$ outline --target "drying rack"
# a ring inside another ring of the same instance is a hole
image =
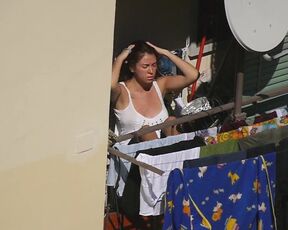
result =
[[[238,82],[237,82],[235,102],[231,102],[220,106],[215,107],[209,110],[200,112],[196,114],[192,114],[177,118],[173,120],[167,121],[153,126],[145,127],[137,131],[127,134],[119,136],[116,139],[117,142],[123,141],[134,137],[138,137],[145,134],[168,127],[175,125],[181,124],[216,114],[222,112],[234,109],[234,117],[240,116],[241,112],[241,107],[246,105],[253,104],[275,97],[284,95],[288,93],[288,87],[283,87],[250,97],[242,101],[243,100],[239,97],[243,84],[243,74],[237,74],[237,76],[240,76],[240,88]],[[130,162],[160,175],[161,175],[165,172],[151,165],[138,161],[134,158],[129,156],[126,154],[119,151],[112,147],[108,147],[108,152],[111,154],[129,161]]]

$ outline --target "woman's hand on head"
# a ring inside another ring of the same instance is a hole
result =
[[[133,44],[131,44],[120,53],[114,60],[112,65],[112,69],[111,88],[111,102],[115,102],[118,100],[119,96],[121,93],[121,88],[119,84],[118,83],[122,66],[125,60],[131,52],[135,45]]]
[[[149,42],[146,42],[149,46],[153,47],[156,51],[157,52],[161,55],[165,55],[166,57],[167,53],[168,52],[170,52],[168,50],[158,47]]]
[[[117,58],[122,58],[120,59],[125,60],[131,52],[135,45],[133,44],[129,45],[126,49],[125,47],[120,54],[119,54]]]

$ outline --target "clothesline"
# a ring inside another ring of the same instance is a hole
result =
[[[202,118],[216,114],[220,112],[221,112],[233,109],[235,106],[235,102],[231,102],[229,103],[215,107],[209,110],[200,112],[195,114],[186,115],[181,117],[152,126],[146,127],[134,132],[127,134],[118,136],[116,139],[117,142],[119,142],[136,137],[136,138],[140,136],[148,133],[175,125],[182,124],[186,122],[189,122],[197,119]],[[264,94],[259,94],[251,97],[247,99],[242,101],[242,106],[260,102],[269,98],[278,96],[283,95],[288,93],[288,87],[281,87],[281,88],[267,92]]]
[[[215,107],[209,110],[200,112],[196,114],[192,114],[177,118],[174,120],[167,121],[157,125],[146,127],[134,132],[127,134],[119,136],[116,139],[117,142],[123,141],[131,138],[140,136],[145,134],[151,132],[165,128],[171,126],[181,124],[195,120],[201,118],[209,116],[225,111],[233,109],[235,105],[234,101],[229,103]],[[251,97],[243,101],[242,102],[242,106],[251,104],[263,101],[269,98],[280,96],[288,93],[288,87],[283,87],[278,89],[269,91],[264,94],[259,94]],[[163,171],[151,165],[138,161],[134,158],[129,156],[126,154],[119,151],[112,147],[108,147],[108,151],[109,153],[124,159],[139,166],[149,170],[160,175],[164,173]]]
[[[161,175],[165,172],[151,165],[138,161],[134,158],[130,156],[119,151],[112,147],[108,147],[108,151],[109,153],[124,159],[129,161],[130,162],[142,167],[151,171],[160,175]]]

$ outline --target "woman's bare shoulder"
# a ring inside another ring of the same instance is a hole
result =
[[[118,109],[123,109],[128,106],[129,101],[129,97],[127,89],[128,89],[127,85],[122,84],[124,83],[119,83],[119,90],[120,92],[118,97],[116,101],[115,107]]]

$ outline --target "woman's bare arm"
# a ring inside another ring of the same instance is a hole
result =
[[[154,48],[160,55],[163,55],[167,57],[180,69],[183,74],[183,75],[168,76],[159,79],[160,84],[163,88],[163,92],[182,89],[190,85],[197,80],[199,73],[197,69],[194,66],[187,62],[183,60],[166,49],[160,48],[148,42],[146,43],[148,44]]]
[[[121,93],[121,89],[119,84],[118,83],[120,75],[120,71],[123,63],[128,56],[134,46],[135,45],[130,45],[122,51],[115,59],[112,66],[112,70],[111,87],[111,100],[112,102],[116,102],[119,97]]]

